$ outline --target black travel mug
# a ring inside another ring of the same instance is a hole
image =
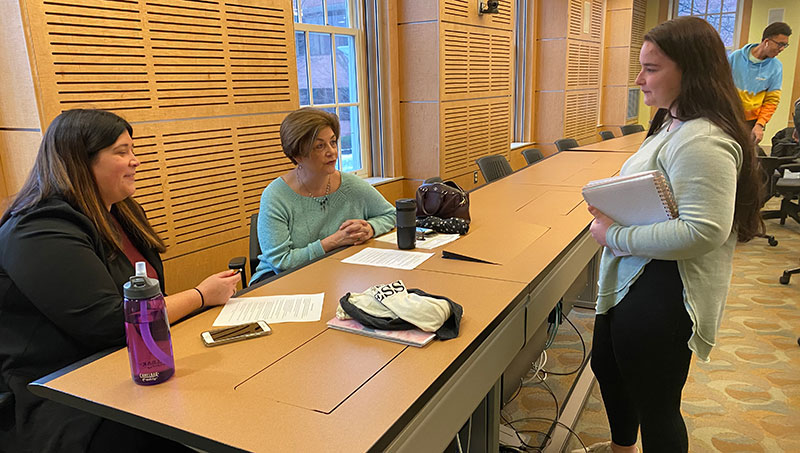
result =
[[[396,202],[396,215],[397,237],[398,249],[415,249],[416,217],[416,203],[415,199],[398,199]]]

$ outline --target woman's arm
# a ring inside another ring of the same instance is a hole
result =
[[[617,224],[610,225],[605,235],[608,246],[634,255],[669,260],[685,259],[702,255],[720,246],[729,238],[732,228],[740,153],[737,146],[729,139],[712,136],[697,136],[679,144],[674,144],[665,152],[664,167],[678,206],[679,218],[650,225],[625,227]]]
[[[45,316],[62,330],[78,341],[93,348],[106,348],[124,343],[124,321],[121,292],[98,253],[100,240],[87,218],[67,209],[52,208],[44,212],[33,213],[22,218],[8,239],[2,259],[4,269],[21,293]]]
[[[221,305],[227,302],[235,293],[237,284],[240,280],[238,273],[234,270],[227,270],[208,277],[199,284],[195,288],[170,295],[165,297],[165,301],[169,320],[173,323],[201,308],[211,306]]]
[[[396,219],[396,211],[394,206],[386,200],[380,192],[372,186],[364,181],[367,187],[364,190],[364,194],[363,198],[365,205],[366,220],[372,227],[374,236],[379,236],[391,230],[395,227]]]

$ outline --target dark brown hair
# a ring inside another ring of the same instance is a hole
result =
[[[296,157],[308,157],[319,132],[325,127],[330,127],[336,138],[340,139],[340,126],[338,117],[334,114],[315,108],[305,107],[288,114],[281,123],[280,130],[281,145],[285,154],[293,163],[297,164]]]
[[[677,64],[682,72],[680,92],[670,109],[662,109],[654,116],[649,135],[660,128],[670,111],[674,111],[678,120],[685,121],[700,118],[706,118],[735,140],[742,148],[742,162],[737,182],[735,207],[733,224],[739,241],[745,242],[764,232],[764,225],[759,212],[763,201],[763,188],[750,131],[745,126],[743,108],[735,87],[723,44],[716,30],[706,21],[697,17],[686,16],[662,23],[645,34],[644,40],[658,46],[665,55]]]
[[[782,34],[788,36],[792,35],[792,30],[788,24],[781,22],[774,22],[766,27],[763,32],[762,37],[762,41],[768,38]]]
[[[11,216],[21,214],[37,205],[42,201],[55,196],[62,198],[92,221],[109,248],[111,254],[122,251],[122,242],[108,210],[103,202],[90,166],[97,157],[98,152],[114,144],[125,131],[132,135],[132,127],[128,122],[113,113],[101,110],[81,109],[64,111],[52,121],[45,133],[32,169],[24,185],[0,220],[0,225],[4,224]],[[143,209],[130,197],[113,205],[114,216],[120,224],[144,245],[163,253],[166,249],[165,244],[149,223]]]

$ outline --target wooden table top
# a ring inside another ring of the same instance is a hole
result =
[[[214,308],[172,327],[177,374],[167,382],[151,387],[137,386],[131,379],[126,348],[45,382],[44,386],[76,401],[135,417],[139,426],[163,425],[245,450],[304,451],[365,451],[398,426],[439,387],[511,308],[521,303],[531,285],[586,229],[591,220],[579,191],[587,181],[615,175],[629,153],[574,152],[561,152],[471,193],[472,226],[468,235],[435,251],[436,255],[412,271],[347,264],[340,261],[365,247],[395,247],[375,239],[322,259],[253,290],[249,296],[326,293],[320,322],[273,324],[271,336],[210,348],[203,347],[199,333],[210,328],[220,309]],[[340,296],[399,279],[408,287],[446,296],[465,307],[459,336],[453,340],[432,342],[421,349],[327,329],[326,322],[333,317]],[[442,259],[441,249],[458,251],[498,262],[491,264]]]
[[[601,141],[587,145],[580,146],[568,151],[592,151],[615,152],[620,152],[631,153],[636,152],[646,137],[648,131],[644,131],[614,138],[607,140]]]

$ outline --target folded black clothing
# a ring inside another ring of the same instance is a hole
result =
[[[431,229],[438,233],[449,234],[456,234],[465,235],[469,230],[469,222],[471,221],[456,217],[445,219],[433,216],[428,216],[426,217],[418,217],[416,221],[416,226]]]

